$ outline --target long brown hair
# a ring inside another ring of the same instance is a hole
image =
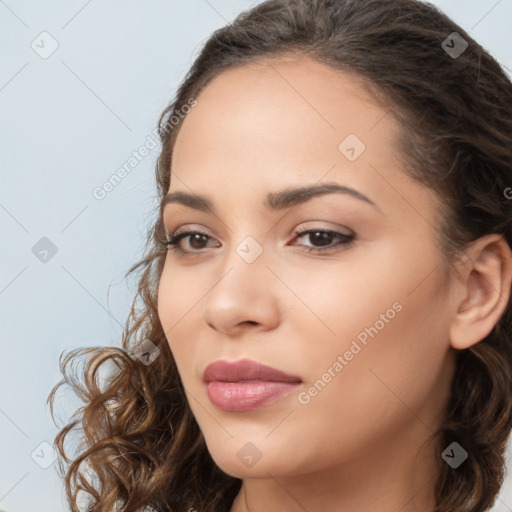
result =
[[[213,78],[225,70],[261,59],[297,53],[362,78],[368,89],[402,127],[400,146],[405,172],[437,193],[443,205],[439,214],[439,246],[451,266],[469,242],[489,233],[499,233],[512,247],[512,195],[506,192],[512,184],[512,83],[497,61],[461,28],[431,4],[413,0],[268,0],[239,15],[233,22],[211,34],[179,88],[174,100],[163,112],[158,124],[162,147],[156,167],[157,189],[160,201],[169,189],[171,154],[182,123],[182,111]],[[166,253],[162,216],[159,210],[148,236],[144,258],[129,269],[127,276],[137,271],[138,290],[124,328],[121,348],[109,346],[76,349],[59,359],[64,377],[48,396],[53,417],[54,394],[60,385],[69,384],[84,402],[54,440],[60,454],[59,464],[72,512],[77,512],[80,493],[87,493],[90,511],[99,512],[148,510],[216,512],[229,510],[242,482],[222,472],[212,460],[189,405],[157,313],[157,288]],[[482,512],[491,508],[503,483],[506,441],[512,428],[512,317],[510,300],[505,312],[487,338],[465,350],[457,351],[457,363],[445,420],[434,436],[444,448],[456,440],[471,456],[456,470],[443,462],[435,484],[436,512]],[[133,355],[143,341],[150,340],[161,352],[149,366]],[[80,443],[70,458],[64,450],[65,436],[80,429]],[[101,385],[98,381],[100,367],[108,362],[115,366]],[[85,356],[85,365],[73,374],[71,363]]]

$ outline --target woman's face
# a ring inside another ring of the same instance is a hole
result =
[[[170,192],[205,196],[215,213],[170,200],[163,213],[167,234],[195,230],[208,236],[186,236],[167,254],[159,288],[158,312],[193,412],[215,462],[228,474],[242,478],[302,475],[344,466],[367,468],[395,458],[402,464],[412,460],[441,418],[454,367],[448,327],[455,310],[445,262],[437,247],[436,199],[432,192],[406,177],[396,146],[397,126],[391,115],[367,98],[357,78],[309,60],[276,59],[224,72],[204,89],[182,125],[173,153]],[[295,377],[294,382],[284,383],[278,376],[241,369],[239,373],[208,372],[210,385],[203,380],[206,367],[217,360],[232,362],[249,359]],[[327,184],[347,187],[348,191],[296,195],[290,203],[283,192],[303,188],[310,190]],[[324,252],[306,252],[327,247]]]

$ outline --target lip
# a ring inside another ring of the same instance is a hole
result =
[[[257,362],[249,359],[242,359],[233,362],[222,360],[215,361],[207,366],[204,372],[203,377],[205,382],[215,381],[234,382],[257,380],[262,381],[285,382],[302,382],[301,378],[297,376],[288,374],[272,367]]]
[[[249,359],[243,359],[233,362],[222,360],[216,361],[208,365],[203,374],[203,379],[207,389],[208,396],[212,403],[221,409],[228,412],[240,412],[252,410],[273,402],[280,398],[285,396],[301,385],[302,381],[300,377],[288,374],[280,370]]]

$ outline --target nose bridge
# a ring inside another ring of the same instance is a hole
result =
[[[211,326],[215,325],[219,330],[227,330],[232,326],[244,321],[255,321],[259,323],[269,323],[269,314],[273,318],[272,310],[275,306],[273,292],[274,288],[269,281],[276,279],[272,272],[266,266],[271,266],[269,256],[264,248],[262,234],[259,241],[255,236],[248,234],[248,230],[239,229],[232,232],[231,244],[228,253],[224,254],[222,264],[218,266],[219,274],[216,283],[205,297],[202,309],[203,317]]]
[[[240,280],[241,285],[245,284],[244,289],[248,290],[247,284],[251,284],[250,289],[255,290],[254,284],[265,281],[267,274],[271,274],[266,266],[269,262],[268,246],[265,248],[262,234],[258,235],[249,234],[251,230],[245,229],[241,229],[232,233],[232,241],[227,254],[224,255],[224,260],[222,264],[222,270],[223,280],[230,280],[230,286],[237,286],[238,283],[232,282]]]

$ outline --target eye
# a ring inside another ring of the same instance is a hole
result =
[[[192,253],[196,251],[184,250],[180,245],[181,240],[191,238],[187,241],[193,249],[202,249],[201,244],[208,240],[213,239],[208,235],[198,231],[183,231],[185,232],[178,233],[178,232],[172,235],[168,235],[166,245],[170,249],[175,249],[179,253],[185,254],[186,253]]]
[[[305,252],[310,253],[321,253],[325,251],[334,251],[341,250],[340,247],[346,248],[352,244],[355,239],[354,235],[348,235],[331,230],[313,229],[312,230],[298,231],[295,232],[295,239],[307,236],[313,244],[320,243],[320,246],[305,246]],[[199,254],[198,250],[206,248],[203,244],[214,239],[207,234],[197,231],[185,231],[180,233],[178,232],[172,235],[167,235],[166,247],[170,250],[174,249],[179,255],[194,254]],[[192,250],[181,247],[180,242],[188,239],[188,243]],[[333,244],[334,240],[338,242]]]
[[[354,235],[347,235],[335,231],[318,229],[319,230],[309,230],[295,232],[296,237],[300,238],[304,236],[308,236],[310,241],[320,242],[320,247],[306,247],[306,252],[311,253],[311,252],[318,253],[325,251],[339,250],[338,247],[342,246],[345,248],[353,243],[355,238]],[[332,240],[337,240],[336,244],[332,245]]]

